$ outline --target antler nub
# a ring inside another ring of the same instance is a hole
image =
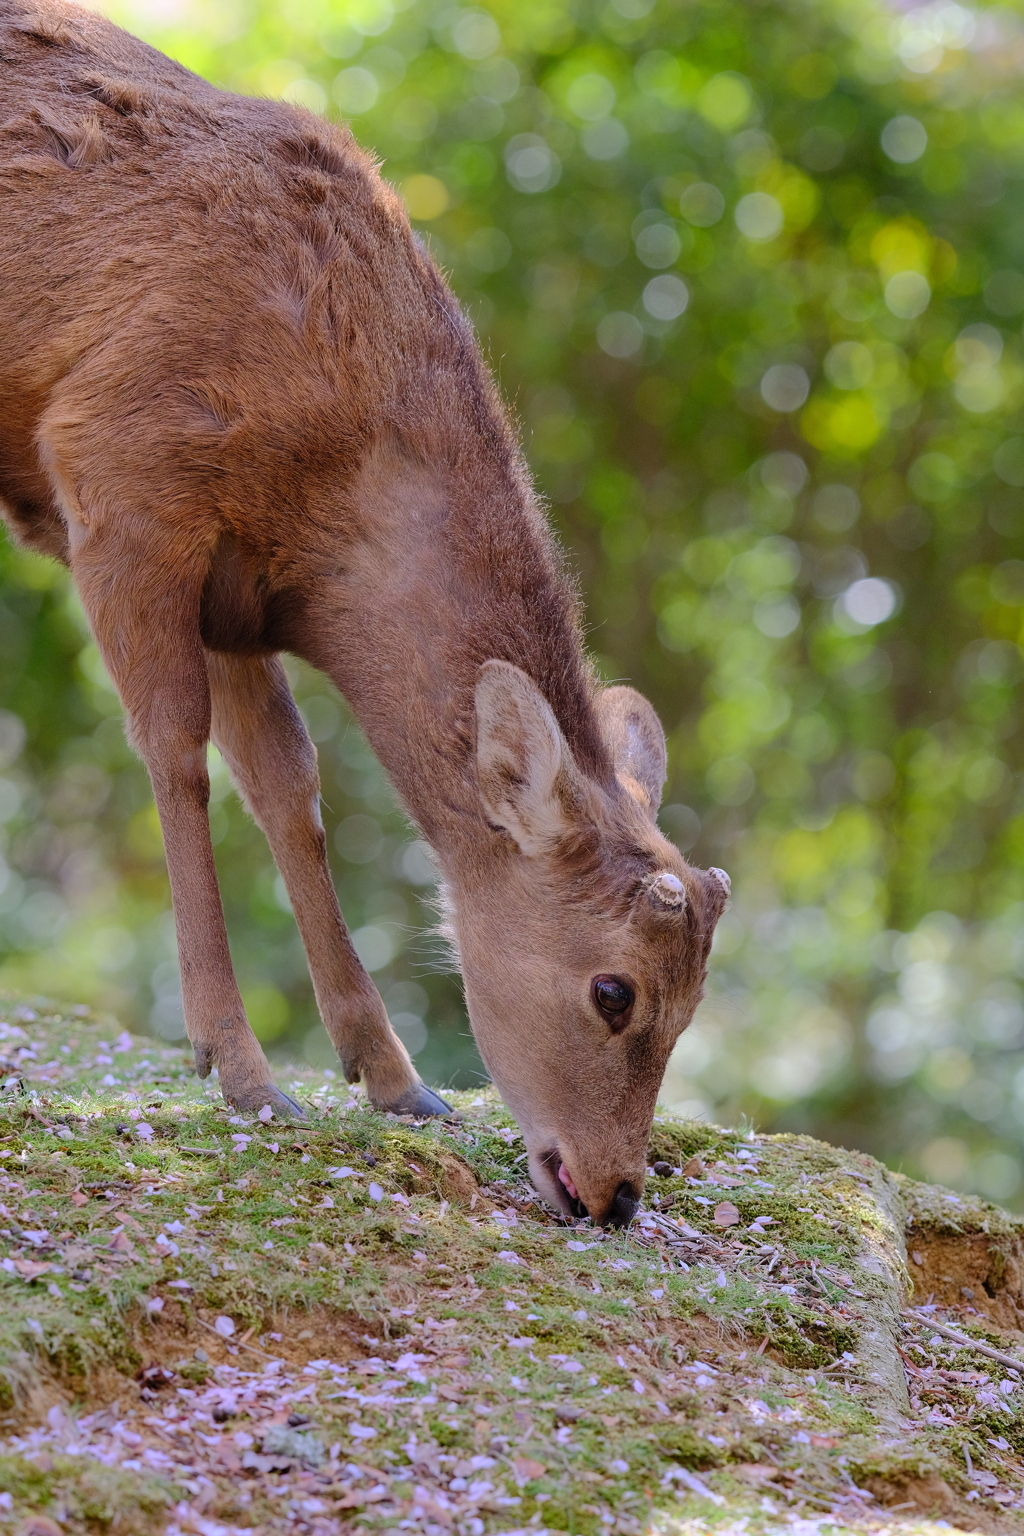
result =
[[[731,881],[729,875],[723,870],[717,867],[712,867],[708,869],[708,873],[723,889],[727,897],[731,894]]]
[[[670,910],[680,911],[685,908],[687,900],[685,888],[679,878],[668,870],[652,875],[647,885],[647,893],[651,901],[657,905]]]

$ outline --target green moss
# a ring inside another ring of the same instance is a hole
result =
[[[165,1529],[167,1514],[181,1492],[165,1479],[150,1473],[134,1474],[104,1467],[82,1458],[59,1455],[48,1457],[45,1470],[21,1456],[0,1455],[0,1489],[10,1494],[16,1508],[21,1507],[27,1513],[52,1516],[64,1526],[92,1532],[116,1531],[137,1536],[156,1536]]]
[[[704,1158],[717,1156],[736,1145],[735,1135],[728,1139],[719,1128],[700,1121],[671,1121],[659,1116],[652,1127],[648,1156],[650,1162],[664,1161],[676,1166],[681,1166],[695,1155]]]
[[[211,1373],[210,1366],[206,1363],[193,1360],[185,1362],[178,1367],[178,1375],[187,1382],[200,1386],[205,1385],[210,1378]]]
[[[701,1469],[720,1465],[724,1459],[720,1452],[687,1425],[673,1425],[658,1431],[657,1446],[664,1456],[688,1468]]]
[[[962,1194],[936,1186],[926,1185],[899,1173],[892,1175],[904,1202],[912,1225],[952,1234],[979,1232],[991,1237],[1024,1238],[1024,1216],[1012,1214],[976,1195]]]
[[[30,1256],[52,1267],[35,1280],[0,1270],[0,1368],[13,1414],[40,1372],[88,1403],[101,1366],[126,1382],[152,1354],[148,1299],[173,1300],[178,1354],[170,1355],[180,1384],[202,1386],[211,1366],[193,1355],[214,1316],[228,1314],[239,1331],[294,1330],[306,1314],[323,1318],[359,1354],[418,1349],[430,1328],[451,1327],[451,1364],[436,1367],[446,1399],[407,1410],[438,1453],[460,1461],[490,1451],[499,1484],[517,1454],[544,1468],[543,1475],[504,1484],[520,1528],[537,1515],[547,1529],[596,1533],[612,1520],[633,1536],[657,1509],[684,1510],[691,1495],[666,1478],[673,1467],[695,1469],[758,1529],[761,1496],[730,1476],[729,1467],[765,1458],[810,1468],[829,1487],[841,1488],[840,1469],[810,1439],[877,1437],[866,1398],[820,1372],[859,1350],[860,1327],[877,1304],[879,1280],[852,1268],[861,1252],[894,1252],[891,1220],[847,1169],[881,1181],[877,1165],[799,1137],[755,1137],[661,1117],[653,1129],[652,1154],[678,1168],[697,1153],[711,1177],[652,1179],[651,1192],[693,1236],[688,1250],[665,1249],[655,1227],[602,1236],[586,1226],[570,1230],[539,1206],[526,1180],[522,1140],[491,1092],[458,1098],[466,1120],[417,1126],[369,1110],[343,1088],[308,1071],[293,1075],[311,1110],[308,1126],[237,1125],[211,1089],[195,1082],[180,1054],[143,1041],[118,1055],[115,1087],[98,1082],[95,1041],[112,1033],[91,1023],[71,1023],[56,1010],[33,1026],[62,1065],[59,1081],[31,1084],[29,1097],[0,1098],[0,1172],[22,1228],[50,1229]],[[129,1509],[132,1531],[148,1536],[173,1489],[146,1473],[129,1496],[102,1467],[70,1497],[62,1461],[50,1472],[14,1457],[15,1510],[65,1508],[73,1531],[114,1529],[112,1510]],[[366,1403],[362,1421],[378,1431],[371,1448],[400,1474],[410,1425]],[[938,1429],[919,1436],[902,1451],[949,1468],[964,1456]],[[320,1403],[317,1431],[325,1446],[348,1433],[343,1410],[333,1400]],[[979,1412],[970,1431],[984,1456],[985,1435],[1011,1432]],[[742,1220],[725,1231],[714,1224],[714,1208],[734,1203]],[[247,1516],[276,1533],[278,1515],[255,1500]],[[232,1493],[228,1481],[212,1511],[226,1519]],[[491,1512],[484,1526],[505,1530],[510,1516]],[[368,1506],[359,1523],[374,1530],[382,1519]],[[23,1259],[29,1248],[11,1238],[10,1251]]]

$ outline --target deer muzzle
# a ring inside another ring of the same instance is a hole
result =
[[[554,1147],[532,1161],[531,1173],[538,1188],[547,1200],[567,1215],[579,1218],[590,1216],[596,1225],[620,1229],[628,1226],[636,1214],[640,1200],[639,1188],[631,1179],[590,1177],[582,1168],[574,1173],[573,1164],[577,1159],[566,1162],[558,1148]],[[584,1187],[577,1187],[576,1176]]]
[[[639,1207],[639,1196],[634,1187],[629,1181],[623,1181],[618,1186],[608,1209],[601,1220],[601,1225],[619,1229],[629,1226]]]

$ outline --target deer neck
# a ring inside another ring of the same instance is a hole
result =
[[[357,531],[344,553],[344,568],[318,583],[322,597],[308,658],[329,675],[347,699],[402,800],[443,863],[456,860],[467,846],[479,849],[484,821],[475,775],[474,690],[481,664],[491,658],[509,661],[531,675],[551,705],[580,768],[603,784],[612,780],[612,770],[598,730],[591,677],[578,628],[575,597],[558,564],[551,536],[518,463],[512,474],[481,463],[473,475],[442,473],[395,455],[364,467],[350,510]]]

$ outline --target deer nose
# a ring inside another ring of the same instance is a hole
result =
[[[616,1228],[628,1227],[636,1213],[639,1205],[639,1198],[633,1186],[628,1181],[624,1181],[618,1187],[602,1223],[605,1226]]]

